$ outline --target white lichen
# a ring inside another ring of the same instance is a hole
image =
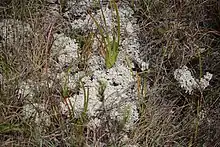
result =
[[[183,66],[182,68],[178,69],[177,68],[174,72],[174,77],[180,84],[180,86],[186,90],[186,93],[192,94],[193,90],[199,89],[204,90],[208,85],[209,87],[209,81],[211,80],[212,76],[212,74],[208,72],[206,74],[204,77],[204,78],[199,79],[195,79],[192,75],[190,70],[189,70],[187,66]]]
[[[58,56],[58,61],[60,66],[63,67],[70,64],[78,57],[77,54],[78,45],[75,40],[68,37],[63,34],[55,34],[54,36],[55,40],[53,44],[52,50],[53,54],[53,56]]]
[[[207,87],[209,86],[209,82],[212,78],[213,75],[211,73],[207,72],[206,71],[206,75],[204,75],[204,78],[201,78],[199,84],[202,90],[203,90]]]
[[[51,88],[53,84],[53,80],[43,81],[39,82],[35,82],[29,79],[28,80],[20,82],[19,84],[18,95],[18,99],[21,98],[25,98],[25,100],[33,101],[36,94],[40,92],[40,89],[45,87],[50,88]],[[49,76],[52,76],[50,73]]]
[[[18,98],[23,97],[25,97],[27,99],[32,100],[34,96],[35,92],[34,94],[34,89],[35,89],[32,81],[30,80],[26,81],[28,82],[22,82],[20,83],[18,92],[19,96]]]
[[[89,88],[89,97],[87,115],[91,117],[96,117],[100,110],[105,110],[110,114],[111,119],[121,121],[124,119],[125,115],[128,118],[125,127],[130,128],[137,119],[138,121],[138,113],[136,104],[136,100],[137,94],[134,87],[135,79],[136,78],[132,77],[131,70],[127,63],[125,59],[128,56],[133,59],[137,61],[142,66],[144,70],[148,69],[148,63],[141,60],[139,56],[140,55],[139,50],[138,33],[137,35],[138,26],[135,24],[136,20],[132,15],[134,10],[128,7],[119,7],[120,22],[121,28],[121,37],[118,58],[114,66],[110,69],[106,70],[104,61],[104,57],[100,55],[100,42],[94,37],[93,52],[88,61],[89,68],[92,74],[88,76],[81,78],[81,82],[83,82],[86,89]],[[60,104],[62,111],[62,113],[67,114],[69,113],[69,108],[73,109],[75,117],[79,117],[84,109],[84,105],[85,103],[84,98],[85,94],[81,86],[79,93],[73,96],[68,98],[66,103],[62,102]],[[74,19],[71,24],[73,29],[80,30],[90,30],[97,31],[97,27],[89,15],[82,9],[85,7],[81,7],[82,10],[71,10],[74,14],[71,15],[83,15],[78,19]],[[109,6],[102,5],[103,13],[104,13],[107,25],[106,31],[111,34],[112,30],[111,30],[114,19],[112,16],[113,11],[107,7]],[[104,92],[104,101],[100,101],[98,90],[100,86],[99,80],[106,83],[106,88]],[[100,24],[104,27],[101,10],[97,10],[97,12],[91,14],[98,22]],[[76,59],[76,50],[72,51],[72,53],[75,57],[70,57]],[[84,2],[79,2],[89,5],[89,1]],[[73,77],[78,77],[77,75],[82,73],[76,73]],[[74,84],[67,86],[74,88]],[[75,82],[69,81],[71,83]]]
[[[96,129],[101,126],[101,120],[98,118],[93,118],[95,119],[90,119],[89,124],[88,122],[87,126],[92,129]]]
[[[43,124],[47,126],[49,126],[51,122],[50,121],[50,117],[46,112],[46,108],[44,104],[41,104],[35,103],[33,104],[28,104],[23,106],[23,115],[25,120],[29,119],[27,120],[33,119],[35,123],[39,126]]]
[[[128,125],[126,126],[129,126],[138,119],[138,114],[135,102],[136,93],[134,92],[128,92],[130,91],[129,87],[133,84],[134,80],[134,79],[131,75],[130,71],[125,67],[121,65],[110,69],[108,72],[99,70],[95,71],[94,72],[92,76],[94,80],[91,80],[91,77],[86,77],[82,78],[82,82],[86,83],[85,84],[85,88],[89,88],[89,93],[88,110],[85,112],[90,116],[96,116],[98,112],[102,109],[103,105],[103,104],[98,96],[98,88],[100,85],[98,81],[103,81],[107,84],[106,88],[104,92],[104,104],[105,109],[111,110],[110,111],[110,115],[112,119],[115,119],[122,120],[124,116],[125,110],[129,109],[128,118]],[[61,109],[63,114],[68,114],[69,112],[69,108],[73,109],[73,110],[75,117],[79,117],[82,113],[84,110],[84,102],[85,104],[84,97],[85,93],[83,92],[81,87],[80,93],[76,95],[73,97],[69,97],[66,101],[68,102],[66,103],[61,102]]]

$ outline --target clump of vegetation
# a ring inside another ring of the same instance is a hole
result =
[[[90,15],[93,20],[95,23],[100,33],[103,44],[104,42],[104,47],[102,52],[104,52],[105,64],[107,68],[108,69],[112,67],[115,63],[116,62],[119,51],[120,33],[120,18],[117,5],[115,1],[116,0],[110,0],[110,4],[111,8],[115,10],[116,13],[117,27],[113,26],[113,30],[111,33],[113,34],[111,34],[107,31],[108,29],[106,19],[101,5],[102,18],[104,23],[104,29],[101,24],[99,24],[97,20],[91,15]],[[112,11],[112,17],[114,17],[114,13]],[[99,4],[100,2],[100,0],[99,0]],[[114,22],[111,23],[114,24]]]

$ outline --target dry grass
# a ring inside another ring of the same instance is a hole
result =
[[[219,81],[219,68],[216,66],[220,64],[219,52],[219,20],[220,7],[219,3],[211,0],[207,1],[200,0],[184,1],[177,0],[173,1],[160,0],[156,1],[141,0],[139,3],[140,7],[137,9],[140,27],[140,35],[142,46],[142,51],[143,57],[150,61],[150,71],[145,78],[151,86],[143,100],[142,104],[144,108],[142,111],[142,116],[136,127],[138,131],[134,131],[134,136],[135,142],[139,142],[143,146],[218,146],[220,142],[218,140],[219,136],[218,134],[220,125],[214,111],[219,111],[219,84],[213,81]],[[184,65],[189,66],[192,70],[194,75],[198,78],[207,71],[213,73],[214,77],[211,82],[210,87],[204,91],[196,91],[193,95],[189,95],[179,88],[177,83],[173,77],[174,70]],[[197,108],[202,108],[198,113],[205,112],[204,118],[198,119]]]
[[[220,85],[220,48],[219,44],[220,28],[220,4],[213,0],[193,0],[189,1],[177,0],[139,0],[134,9],[136,10],[135,16],[137,17],[140,28],[139,36],[141,44],[141,49],[142,57],[150,61],[150,69],[148,73],[141,75],[142,81],[146,81],[149,85],[147,88],[139,83],[140,103],[140,118],[129,135],[130,139],[128,143],[143,146],[220,146],[220,101],[219,97]],[[44,1],[32,0],[16,0],[12,1],[0,1],[0,23],[3,18],[10,18],[16,27],[18,20],[23,21],[23,31],[16,28],[12,31],[15,37],[11,40],[6,38],[0,38],[0,75],[0,141],[2,146],[87,146],[92,143],[95,146],[101,146],[100,141],[113,146],[123,146],[120,140],[124,133],[121,123],[110,120],[110,116],[106,115],[101,117],[103,121],[99,128],[94,128],[88,125],[88,118],[79,119],[67,118],[61,114],[58,103],[63,100],[62,92],[59,80],[54,77],[49,77],[48,74],[53,71],[55,61],[51,56],[51,46],[53,42],[53,33],[66,30],[61,30],[62,17],[53,21],[47,6]],[[200,74],[208,71],[213,74],[213,78],[208,88],[203,91],[196,91],[191,96],[181,89],[173,77],[174,70],[185,64],[192,69],[194,75],[199,78]],[[35,118],[24,119],[22,112],[22,107],[27,104],[34,104],[37,103],[44,103],[45,109],[35,108],[39,112],[43,112],[48,115],[52,123],[48,126],[44,123],[36,124]],[[85,56],[84,53],[89,55],[92,53],[91,46],[92,34],[85,36],[87,44],[83,46],[81,51],[82,71],[87,67],[87,61],[89,56]],[[19,87],[22,82],[31,82],[36,92],[33,99],[30,101],[28,96],[24,97],[19,91]],[[197,120],[197,108],[201,107],[204,117]],[[30,24],[31,32],[25,31],[26,22]],[[54,81],[53,85],[49,86],[50,80]],[[5,28],[9,29],[9,25],[5,24]],[[201,103],[197,105],[198,100]],[[195,131],[198,126],[198,132]]]

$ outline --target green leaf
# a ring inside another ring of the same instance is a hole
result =
[[[21,132],[22,131],[19,125],[16,124],[16,125],[11,124],[7,123],[2,123],[4,124],[0,124],[0,133],[7,133],[12,131],[15,132]]]

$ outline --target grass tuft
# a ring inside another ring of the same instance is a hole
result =
[[[102,6],[99,7],[101,7],[102,17],[104,23],[104,27],[106,28],[103,28],[101,24],[99,24],[97,20],[90,14],[90,15],[98,29],[101,36],[102,40],[104,44],[104,52],[105,64],[108,70],[109,69],[115,64],[119,51],[120,33],[120,18],[117,5],[115,1],[116,0],[111,0],[110,3],[111,8],[114,10],[115,10],[116,14],[117,26],[113,26],[113,31],[114,32],[108,33],[106,30],[107,30],[107,24],[103,10]],[[113,11],[111,15],[114,16],[114,15]],[[111,23],[114,24],[114,22]],[[111,33],[112,33],[112,37],[111,34]],[[99,2],[100,4],[100,1]]]

